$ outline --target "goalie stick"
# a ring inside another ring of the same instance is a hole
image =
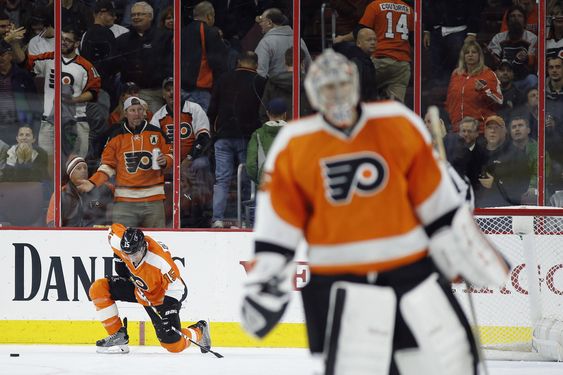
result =
[[[439,112],[438,108],[435,105],[428,108],[431,125],[431,135],[434,141],[441,160],[447,163],[445,148],[443,139],[441,135]],[[489,375],[488,367],[486,365],[484,361],[484,354],[481,345],[478,329],[472,327],[479,362],[483,371],[484,375]],[[471,291],[471,287],[469,282],[464,280],[465,283],[468,290],[469,312],[473,321],[476,325],[477,319],[475,306]]]
[[[201,345],[182,332],[183,331],[179,330],[173,326],[171,326],[172,330],[173,330],[182,337],[198,347],[204,352],[213,354],[215,357],[220,358],[224,358],[224,356],[219,353],[205,347]],[[151,302],[148,299],[141,290],[137,288],[145,301],[148,303],[151,308],[162,321],[162,317]],[[130,281],[134,282],[132,279]]]

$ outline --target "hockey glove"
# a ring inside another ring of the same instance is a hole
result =
[[[248,274],[248,278],[243,289],[245,289],[243,298],[241,323],[246,332],[258,338],[263,338],[272,330],[282,317],[289,302],[290,298],[289,292],[292,288],[291,277],[294,273],[294,264],[286,257],[280,254],[269,252],[265,252],[256,254],[254,267]]]
[[[435,264],[448,279],[453,280],[460,276],[476,287],[502,287],[507,280],[510,266],[493,244],[485,237],[475,223],[467,204],[457,210],[450,225],[438,230],[431,236],[429,246],[430,254]]]

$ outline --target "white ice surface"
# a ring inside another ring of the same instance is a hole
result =
[[[179,354],[166,353],[164,349],[154,346],[144,347],[132,346],[130,353],[125,355],[117,354],[110,355],[96,354],[94,346],[7,345],[0,345],[0,375],[7,375],[122,375],[142,375],[183,374],[206,375],[313,375],[314,362],[310,359],[307,351],[302,349],[215,348],[226,357],[219,359],[209,354],[204,355],[192,348]],[[563,363],[538,362],[488,361],[489,375],[563,375]],[[20,357],[10,357],[10,353],[19,353]]]

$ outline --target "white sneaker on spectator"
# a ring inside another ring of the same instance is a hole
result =
[[[212,223],[212,228],[224,228],[224,222],[221,220],[217,220]]]

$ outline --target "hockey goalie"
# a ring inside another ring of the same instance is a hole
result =
[[[313,63],[306,77],[305,86],[309,101],[320,113],[289,124],[278,134],[267,158],[261,190],[258,194],[254,247],[255,253],[254,266],[248,275],[242,306],[242,323],[245,330],[257,337],[265,337],[281,318],[291,295],[292,260],[299,242],[306,241],[311,278],[302,291],[310,352],[321,360],[324,374],[347,375],[454,375],[476,374],[479,360],[475,343],[467,320],[451,291],[450,280],[462,278],[478,287],[503,285],[508,274],[507,264],[474,224],[472,214],[459,196],[432,148],[430,136],[421,119],[400,103],[390,101],[370,104],[359,103],[358,73],[355,65],[341,55],[327,48]]]

